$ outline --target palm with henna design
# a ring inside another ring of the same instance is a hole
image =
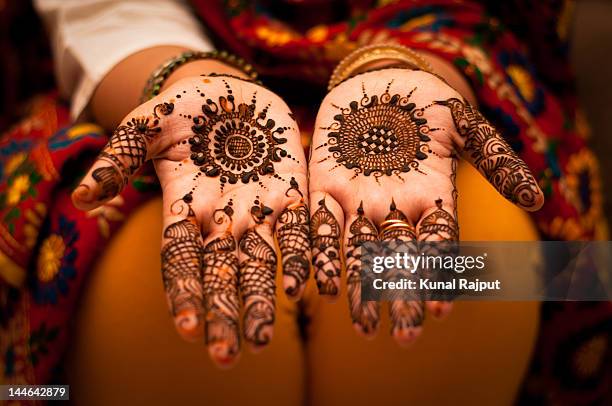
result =
[[[239,325],[240,303],[244,306],[243,335],[254,350],[264,346],[271,340],[275,315],[275,278],[277,259],[274,237],[276,233],[282,257],[284,290],[291,299],[300,298],[309,272],[310,252],[308,236],[309,211],[306,204],[307,188],[306,163],[297,126],[287,105],[269,90],[240,78],[214,74],[181,80],[152,100],[143,104],[127,116],[73,194],[73,201],[80,209],[93,209],[119,194],[131,176],[148,160],[153,161],[163,192],[162,276],[170,309],[179,334],[190,341],[204,336],[212,358],[220,365],[229,365],[239,355],[240,343]]]
[[[539,209],[543,203],[543,195],[528,168],[486,119],[440,78],[426,72],[392,68],[359,74],[332,89],[322,103],[316,121],[309,166],[310,184],[312,260],[320,294],[336,296],[340,293],[341,251],[347,274],[347,289],[351,318],[356,329],[366,335],[374,334],[379,324],[379,303],[361,301],[361,245],[369,241],[398,241],[409,249],[415,249],[418,241],[456,241],[459,237],[456,210],[457,191],[455,181],[458,156],[462,156],[478,169],[502,195],[520,207],[531,211]],[[389,303],[393,337],[401,344],[411,342],[419,335],[426,308],[437,317],[450,311],[451,303],[438,301],[394,300]]]

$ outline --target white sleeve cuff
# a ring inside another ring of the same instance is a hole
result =
[[[52,36],[57,76],[61,94],[71,100],[71,115],[74,120],[82,117],[97,86],[108,72],[123,59],[139,51],[156,46],[180,46],[201,51],[210,51],[214,47],[203,32],[198,21],[184,1],[152,0],[132,0],[127,2],[99,0],[37,0],[38,9],[50,25]]]

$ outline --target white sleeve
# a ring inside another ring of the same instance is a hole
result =
[[[214,49],[185,0],[132,0],[128,1],[106,0],[34,0],[35,7],[45,22],[51,36],[56,75],[61,94],[71,100],[71,115],[75,119],[81,115],[87,106],[98,84],[113,67],[129,55],[147,48],[163,45],[183,46],[190,49],[208,51]]]

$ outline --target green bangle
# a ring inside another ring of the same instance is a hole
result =
[[[158,95],[167,79],[176,69],[185,64],[197,60],[213,59],[227,64],[242,71],[252,81],[258,84],[262,84],[258,79],[258,74],[251,65],[243,59],[225,51],[212,51],[208,52],[190,51],[186,51],[179,55],[170,59],[157,68],[150,76],[143,90],[141,98],[141,102],[147,101]]]

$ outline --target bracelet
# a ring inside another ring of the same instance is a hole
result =
[[[244,72],[249,79],[258,84],[262,84],[258,79],[258,74],[254,69],[252,65],[248,63],[243,59],[225,51],[212,51],[208,52],[186,51],[179,55],[170,59],[157,68],[150,76],[143,90],[141,98],[141,103],[149,100],[159,94],[163,85],[167,79],[177,68],[190,62],[198,60],[213,59],[227,64]]]
[[[399,62],[401,66],[415,70],[422,70],[429,73],[433,73],[433,69],[429,63],[417,53],[406,47],[400,45],[390,44],[375,44],[362,47],[354,51],[340,61],[334,70],[330,78],[328,86],[329,91],[339,84],[353,75],[356,70],[367,64],[378,60],[387,59],[395,60]]]

